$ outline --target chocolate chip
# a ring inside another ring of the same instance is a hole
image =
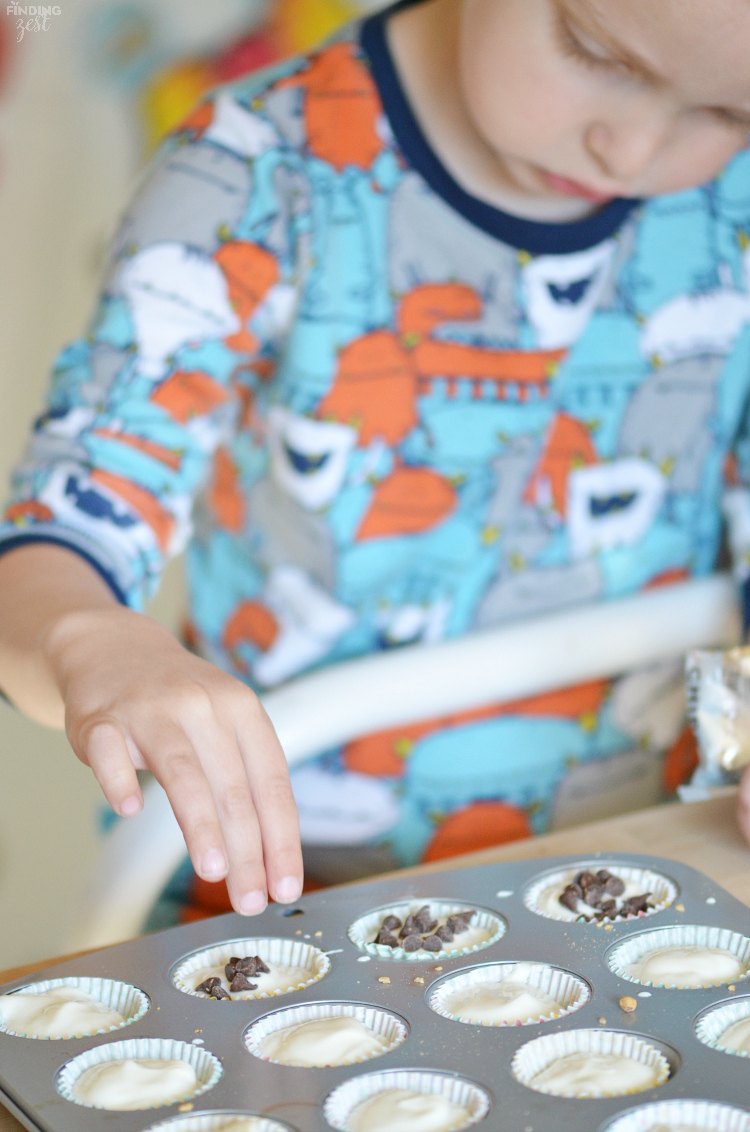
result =
[[[443,940],[436,934],[434,935],[430,935],[425,938],[422,945],[425,950],[436,952],[443,950]]]
[[[620,909],[620,915],[636,915],[647,910],[653,906],[648,903],[651,892],[630,897],[628,900],[624,901]]]
[[[393,948],[398,946],[399,942],[397,938],[385,928],[381,928],[380,932],[379,932],[375,942],[378,944]]]
[[[261,973],[270,973],[270,970],[259,956],[248,957],[240,958],[235,965],[238,972],[240,972],[250,977],[256,976]]]
[[[236,967],[241,961],[240,957],[230,957],[228,961],[229,965]]]
[[[213,989],[221,984],[220,978],[216,977],[210,977],[195,988],[198,991],[210,995]]]
[[[448,917],[446,922],[449,929],[456,935],[461,934],[468,930],[468,922],[474,914],[474,911],[454,914]]]
[[[583,899],[589,906],[596,907],[600,904],[605,892],[604,887],[596,883],[584,887],[583,892]]]
[[[445,942],[449,943],[454,940],[454,934],[447,924],[438,927],[435,933],[439,938]]]
[[[220,984],[214,987],[213,987],[210,993],[211,997],[219,1000],[222,999],[230,999],[231,997],[229,993]]]
[[[422,949],[422,940],[420,936],[416,934],[410,934],[403,940],[402,945],[405,952],[414,952]]]
[[[613,899],[602,901],[599,907],[604,916],[612,918],[617,914],[617,902]]]
[[[257,984],[253,984],[249,982],[245,975],[239,972],[234,977],[230,985],[230,990],[234,993],[250,991],[257,989]]]
[[[571,883],[565,888],[558,898],[558,902],[572,911],[577,911],[578,906],[578,902],[582,899],[583,895],[582,891],[577,884]]]
[[[575,877],[575,883],[579,885],[583,890],[593,884],[598,883],[596,876],[588,870],[584,870]]]
[[[608,894],[614,897],[621,896],[625,890],[625,884],[622,879],[616,876],[610,875],[605,884],[605,889]]]
[[[390,931],[394,931],[401,928],[402,922],[399,918],[394,915],[389,915],[382,921],[382,928]]]
[[[399,938],[404,939],[417,932],[416,915],[408,915],[399,933]]]
[[[599,870],[596,875],[600,883],[605,884],[612,874],[608,870],[603,868]]]
[[[226,978],[229,983],[231,983],[237,973],[235,966],[231,964],[227,964],[224,969]]]
[[[415,919],[417,931],[423,934],[427,934],[433,932],[437,926],[438,922],[432,915],[428,905],[424,905],[415,915]]]

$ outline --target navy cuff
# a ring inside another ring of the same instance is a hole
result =
[[[96,559],[74,543],[67,540],[63,537],[57,537],[45,534],[20,534],[11,538],[0,540],[0,556],[23,545],[38,544],[48,544],[60,546],[75,553],[85,560],[99,575],[107,584],[115,597],[120,604],[127,606],[128,602],[124,592],[115,577]]]

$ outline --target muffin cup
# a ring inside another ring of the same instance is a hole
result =
[[[505,962],[466,969],[445,978],[431,988],[427,1003],[433,1011],[447,1019],[469,1025],[497,1026],[520,1025],[532,1025],[550,1021],[573,1013],[589,1002],[591,995],[590,988],[583,980],[565,970],[541,963],[522,963]],[[516,981],[550,995],[559,1003],[560,1010],[525,1023],[510,1023],[474,1022],[452,1012],[446,1004],[446,999],[457,990],[479,985],[500,983],[506,980]]]
[[[750,973],[750,938],[727,929],[702,925],[678,925],[659,929],[654,929],[630,936],[613,947],[607,955],[607,961],[612,972],[619,977],[639,985],[663,987],[682,990],[699,989],[711,986],[719,986],[746,979]],[[627,967],[637,962],[648,952],[664,947],[695,946],[724,949],[736,956],[742,965],[742,973],[735,978],[716,983],[703,983],[696,986],[679,988],[672,984],[655,983],[641,980],[625,971]]]
[[[745,998],[729,1000],[712,1006],[701,1014],[696,1021],[695,1032],[698,1039],[706,1045],[733,1056],[746,1058],[750,1056],[747,1052],[731,1050],[722,1044],[722,1038],[727,1029],[736,1023],[750,1018],[750,996]]]
[[[305,968],[310,973],[308,977],[289,990],[242,992],[233,995],[231,1000],[217,1000],[222,1002],[240,1000],[257,1000],[289,994],[307,987],[325,977],[331,969],[331,960],[324,952],[303,942],[276,938],[258,938],[229,940],[204,950],[190,954],[179,961],[171,973],[172,983],[180,990],[195,997],[212,1001],[209,996],[194,989],[192,975],[201,968],[226,965],[232,956],[258,956],[268,964],[275,964]]]
[[[402,1069],[369,1074],[352,1079],[334,1089],[325,1100],[323,1107],[324,1117],[330,1126],[342,1132],[349,1132],[349,1119],[357,1105],[377,1094],[388,1090],[403,1089],[426,1095],[441,1094],[453,1102],[463,1106],[468,1110],[469,1115],[462,1129],[471,1127],[483,1121],[490,1109],[490,1099],[486,1092],[468,1080],[442,1073],[418,1070]]]
[[[433,961],[437,958],[445,959],[474,953],[492,945],[502,938],[507,930],[505,922],[499,915],[466,903],[449,902],[425,898],[416,898],[373,910],[352,923],[348,930],[348,938],[359,949],[372,957],[415,962]],[[377,935],[384,918],[392,914],[402,920],[425,905],[429,905],[432,916],[436,919],[444,919],[451,915],[472,909],[475,913],[469,929],[485,929],[488,933],[487,940],[474,945],[461,947],[459,943],[460,937],[439,953],[423,949],[413,952],[406,952],[401,946],[394,948],[371,942],[372,937]]]
[[[175,1104],[187,1100],[191,1101],[215,1086],[224,1072],[220,1061],[206,1049],[177,1040],[140,1038],[121,1041],[102,1045],[78,1055],[63,1066],[57,1075],[56,1086],[59,1093],[67,1100],[80,1106],[99,1109],[100,1106],[88,1105],[76,1098],[73,1093],[76,1083],[88,1068],[107,1062],[129,1059],[156,1060],[183,1060],[192,1066],[200,1083],[198,1088],[186,1097],[178,1097],[166,1104]],[[143,1108],[166,1107],[160,1105]],[[100,1111],[122,1111],[102,1109]]]
[[[616,1117],[613,1122],[605,1126],[602,1132],[651,1132],[658,1124],[692,1126],[712,1132],[750,1132],[750,1113],[715,1102],[696,1100],[666,1100],[647,1105]]]
[[[552,888],[559,888],[561,892],[581,870],[597,871],[605,867],[626,882],[632,882],[641,893],[650,892],[654,907],[635,916],[619,917],[619,921],[641,919],[662,911],[677,899],[678,889],[674,882],[662,874],[647,869],[624,864],[583,860],[564,869],[546,873],[540,876],[529,885],[524,894],[524,904],[529,910],[545,918],[571,923],[580,922],[580,915],[554,901],[555,914],[541,905],[541,897]],[[608,916],[601,922],[611,922]],[[611,920],[618,920],[617,915]],[[592,914],[597,910],[592,908]]]
[[[259,1047],[266,1037],[287,1027],[315,1020],[340,1017],[354,1017],[387,1042],[387,1046],[378,1053],[355,1061],[339,1062],[335,1065],[354,1065],[383,1056],[403,1044],[408,1035],[408,1028],[403,1020],[390,1012],[364,1004],[349,1002],[323,1002],[278,1010],[253,1022],[244,1033],[244,1041],[249,1052],[259,1059],[276,1064],[288,1065],[288,1063],[265,1057]],[[288,1066],[295,1069],[300,1066]]]
[[[254,1132],[294,1132],[291,1126],[260,1115],[244,1112],[226,1112],[193,1114],[174,1117],[149,1127],[145,1132],[222,1132],[238,1119],[251,1120],[250,1129]]]
[[[620,1093],[603,1092],[591,1093],[558,1093],[533,1085],[534,1078],[555,1061],[578,1052],[594,1054],[612,1054],[621,1055],[653,1068],[657,1077],[657,1085],[662,1085],[670,1076],[670,1065],[663,1053],[655,1046],[635,1035],[616,1031],[600,1030],[575,1030],[562,1033],[545,1035],[530,1041],[517,1050],[511,1065],[511,1069],[516,1079],[525,1086],[535,1091],[548,1095],[581,1099],[628,1095],[627,1090]]]
[[[9,994],[40,994],[62,987],[72,987],[87,993],[109,1008],[122,1014],[124,1021],[118,1025],[102,1028],[79,1035],[62,1035],[58,1037],[41,1037],[13,1030],[0,1021],[0,1031],[11,1035],[34,1040],[72,1040],[78,1037],[91,1037],[104,1033],[110,1033],[123,1028],[139,1020],[147,1013],[150,1007],[150,1001],[144,992],[129,984],[108,979],[81,977],[68,977],[34,983],[18,988]]]

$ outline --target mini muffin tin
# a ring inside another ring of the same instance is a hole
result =
[[[723,1106],[743,1111],[724,1127],[750,1132],[750,1058],[728,1054],[707,1041],[705,1020],[714,1010],[750,1000],[750,979],[746,974],[734,984],[695,989],[645,987],[618,976],[609,965],[615,948],[637,934],[682,925],[700,925],[750,939],[750,910],[698,871],[665,859],[603,854],[510,863],[368,882],[304,896],[295,907],[272,906],[252,921],[232,914],[164,931],[93,953],[0,988],[0,994],[60,979],[111,979],[140,989],[150,1007],[143,1015],[116,1031],[80,1039],[32,1040],[0,1030],[0,1099],[31,1132],[150,1132],[155,1128],[183,1132],[221,1127],[220,1115],[253,1114],[267,1119],[266,1127],[291,1132],[325,1132],[341,1127],[350,1097],[369,1095],[375,1074],[380,1082],[420,1081],[420,1089],[473,1097],[476,1129],[498,1132],[607,1132],[621,1117],[667,1101],[702,1101],[706,1113]],[[73,1059],[85,1053],[88,1064],[115,1041],[140,1049],[150,1043],[195,1046],[219,1060],[214,1083],[191,1102],[132,1112],[107,1112],[70,1102],[63,1095]],[[661,1087],[617,1098],[570,1099],[539,1093],[521,1083],[512,1069],[530,1058],[519,1053],[527,1043],[574,1031],[607,1031],[629,1036],[655,1049],[669,1063],[670,1077]],[[483,968],[517,963],[546,964],[573,977],[589,991],[576,1009],[543,1022],[504,1026],[473,1025],[454,1020],[432,1009],[448,977]],[[175,985],[174,976],[195,953],[249,938],[298,942],[327,955],[331,969],[305,988],[272,997],[219,1001],[184,992]],[[256,1035],[277,1028],[276,1013],[314,1006],[313,1016],[335,1012],[344,1003],[359,1017],[387,1017],[405,1038],[379,1058],[336,1068],[298,1068],[266,1061],[251,1052]],[[544,878],[564,869],[616,868],[650,868],[673,884],[671,903],[648,916],[602,923],[564,922],[541,916],[526,904]],[[376,911],[412,901],[480,910],[497,918],[503,930],[495,942],[475,950],[435,954],[419,959],[368,953],[350,937],[352,926]],[[619,1004],[624,996],[636,1001],[636,1009],[627,1013]]]

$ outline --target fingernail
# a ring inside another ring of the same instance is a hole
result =
[[[276,887],[276,898],[278,902],[285,903],[289,903],[298,899],[301,894],[302,888],[301,884],[298,878],[292,876],[288,876],[279,881]]]
[[[239,910],[242,915],[255,915],[263,911],[267,904],[267,898],[264,892],[257,890],[246,894],[239,900]]]
[[[201,875],[205,878],[209,879],[213,877],[219,878],[225,876],[227,869],[227,863],[223,852],[217,849],[211,849],[204,854],[201,863]]]
[[[137,796],[133,795],[124,800],[121,804],[120,811],[122,816],[127,817],[134,816],[141,811],[141,799]]]

